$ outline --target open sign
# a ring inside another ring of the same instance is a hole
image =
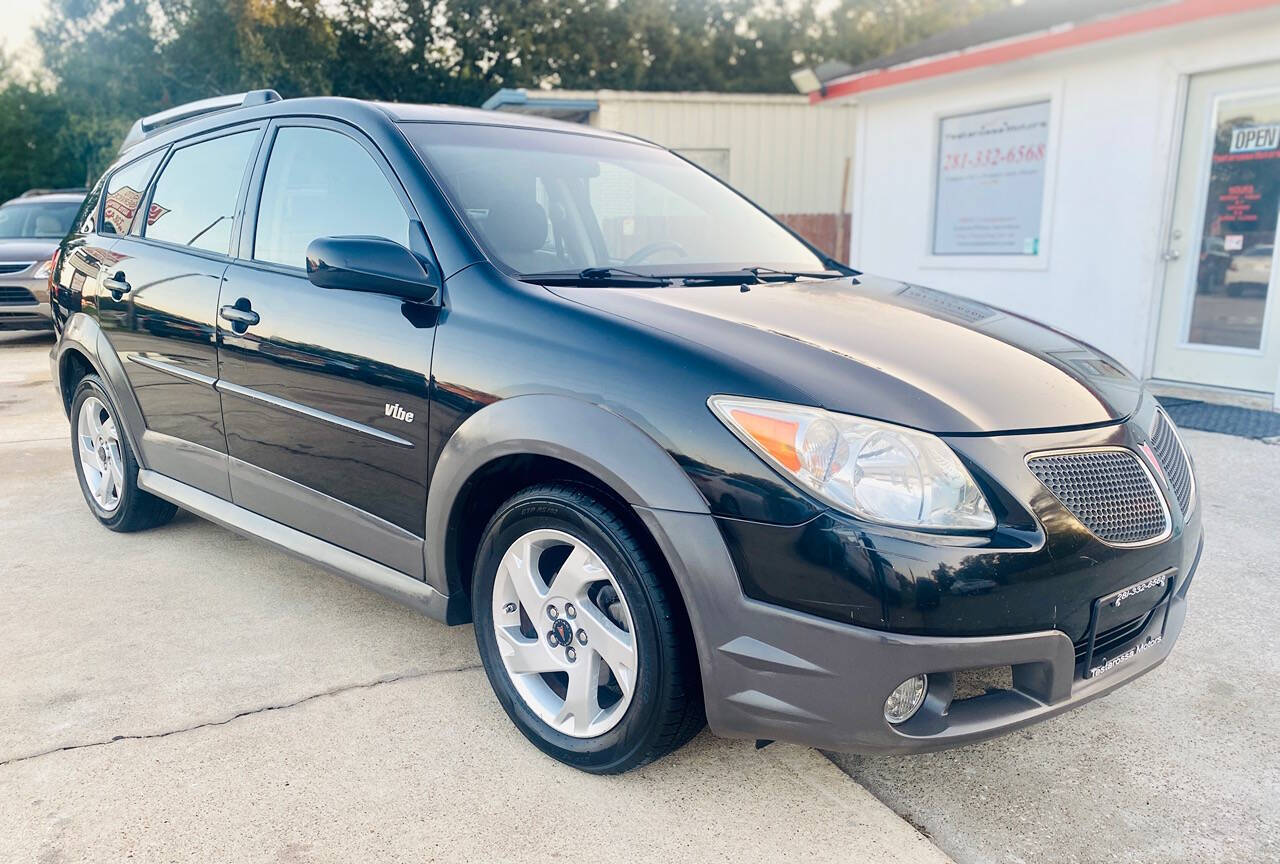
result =
[[[1230,152],[1250,152],[1275,149],[1280,145],[1280,123],[1264,126],[1253,126],[1234,129],[1232,133]]]

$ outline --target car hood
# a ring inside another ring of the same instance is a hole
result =
[[[0,263],[7,262],[17,262],[36,261],[48,259],[59,245],[59,239],[46,239],[17,238],[13,239],[0,239]]]
[[[1057,429],[1103,424],[1124,419],[1135,410],[1142,394],[1141,384],[1106,355],[1059,332],[998,308],[924,287],[865,275],[849,278],[721,287],[674,286],[649,288],[558,287],[553,290],[562,297],[659,329],[745,362],[808,395],[810,402],[828,409],[891,422],[939,434],[974,434]]]

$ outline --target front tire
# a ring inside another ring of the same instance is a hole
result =
[[[637,537],[603,498],[587,487],[560,483],[537,486],[519,493],[502,506],[486,528],[477,557],[472,594],[476,638],[481,659],[496,696],[515,725],[535,746],[559,761],[593,774],[621,773],[664,756],[692,738],[705,722],[693,643],[675,597]]]
[[[116,532],[133,532],[162,525],[171,520],[177,510],[175,506],[140,489],[137,485],[138,463],[120,426],[116,409],[100,379],[94,375],[88,375],[80,380],[73,396],[71,410],[73,460],[82,492],[93,515],[105,527]]]

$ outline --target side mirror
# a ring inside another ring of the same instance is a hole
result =
[[[307,246],[306,267],[309,281],[317,287],[385,294],[422,302],[433,302],[439,293],[441,281],[433,266],[402,245],[384,238],[369,236],[332,236],[315,239]]]

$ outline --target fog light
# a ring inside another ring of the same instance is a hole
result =
[[[885,702],[884,714],[889,723],[896,725],[909,720],[918,710],[923,703],[927,689],[927,676],[922,674],[908,679],[901,683],[891,694]]]

